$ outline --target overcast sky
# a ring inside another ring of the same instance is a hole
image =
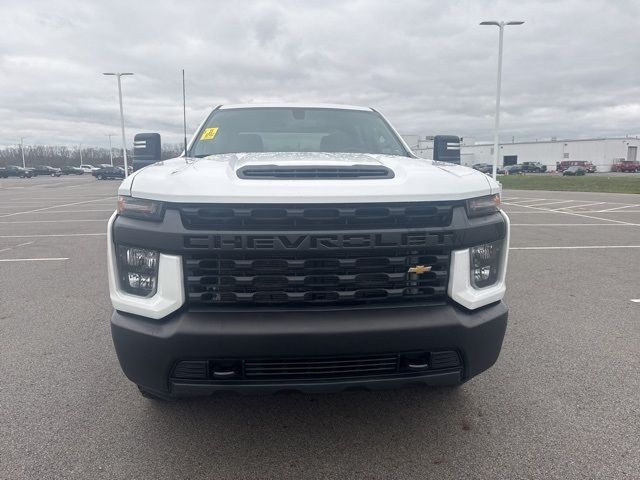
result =
[[[335,1],[160,1],[23,1],[0,0],[0,145],[14,144],[23,135],[26,143],[108,145],[107,133],[119,134],[116,78],[100,75],[108,71],[132,71],[136,75],[123,79],[125,118],[129,146],[135,132],[158,131],[166,142],[180,142],[182,126],[181,69],[186,68],[188,129],[192,133],[210,108],[220,103],[266,101],[314,101],[368,105],[381,110],[402,134],[450,133],[489,141],[492,137],[497,59],[498,28],[477,25],[484,19],[526,20],[526,24],[505,29],[502,110],[502,140],[568,137],[640,134],[640,1],[592,1],[391,1],[387,0]]]

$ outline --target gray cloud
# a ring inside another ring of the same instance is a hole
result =
[[[456,133],[481,139],[491,139],[497,55],[497,28],[477,26],[482,19],[524,19],[526,25],[505,30],[502,133],[504,139],[640,134],[640,51],[637,47],[639,4],[635,1],[436,1],[415,0],[400,2],[367,1],[279,2],[198,2],[140,1],[81,2],[58,0],[45,2],[25,1],[0,4],[0,15],[5,21],[0,33],[0,145],[15,143],[21,135],[30,143],[107,145],[106,133],[119,133],[116,79],[100,75],[104,71],[134,71],[136,76],[123,79],[126,120],[129,142],[136,131],[159,131],[168,142],[181,141],[181,68],[187,69],[188,125],[192,131],[212,106],[220,103],[262,101],[321,101],[370,105],[384,112],[402,133]]]

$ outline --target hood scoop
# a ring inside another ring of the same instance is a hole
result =
[[[269,165],[247,165],[240,168],[236,171],[238,178],[249,180],[285,180],[289,179],[293,180],[342,179],[390,179],[395,177],[394,172],[390,169],[381,165],[357,165],[333,166],[323,165],[315,166],[311,165],[297,166]]]

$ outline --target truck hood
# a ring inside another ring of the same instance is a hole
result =
[[[176,158],[155,163],[136,172],[125,180],[119,188],[119,194],[170,202],[191,203],[294,203],[393,202],[458,200],[500,192],[500,185],[484,174],[463,166],[410,157],[353,153],[280,152],[273,153],[261,152],[214,155],[203,158]],[[386,179],[240,179],[236,172],[241,167],[260,165],[295,166],[318,166],[381,165],[394,171],[394,177]]]

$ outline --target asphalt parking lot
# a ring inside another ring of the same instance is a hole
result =
[[[284,394],[268,397],[221,396],[210,399],[157,403],[142,398],[121,372],[111,344],[105,254],[105,225],[115,205],[116,182],[83,177],[0,179],[0,368],[4,385],[0,392],[0,479],[195,478],[380,478],[603,479],[640,478],[640,196],[590,193],[506,191],[503,202],[512,222],[508,299],[511,313],[502,354],[495,367],[457,389],[422,389],[311,396]]]

